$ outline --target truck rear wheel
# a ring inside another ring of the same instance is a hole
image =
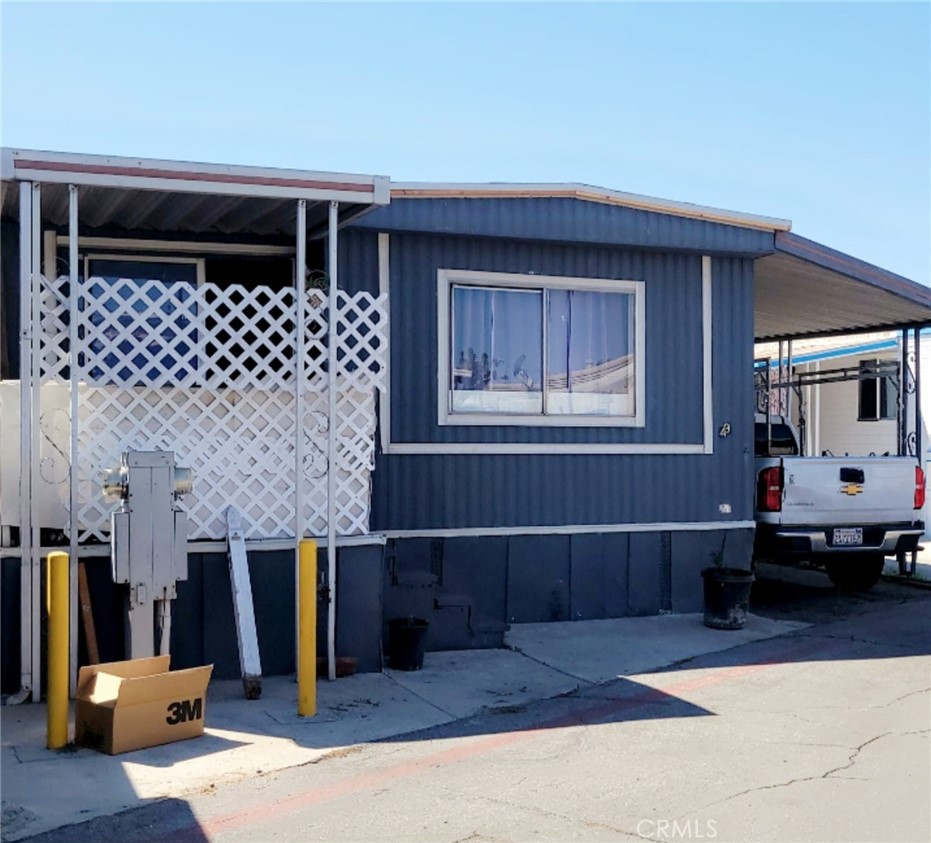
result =
[[[872,588],[879,580],[882,574],[885,560],[883,554],[845,554],[834,557],[825,562],[825,567],[828,575],[834,585],[841,589],[851,591],[866,591]]]

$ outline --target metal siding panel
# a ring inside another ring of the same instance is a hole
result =
[[[713,554],[722,549],[722,541],[725,535],[724,531],[698,534],[672,534],[671,541],[672,580],[671,585],[672,611],[678,613],[700,612],[703,608],[703,591],[701,571],[714,565]]]
[[[382,580],[383,548],[376,545],[340,548],[338,574],[337,655],[358,658],[358,672],[376,672],[381,670],[382,658],[383,584]],[[291,643],[283,640],[279,644],[285,656],[277,673],[285,673],[294,669],[293,625],[279,622],[278,626]],[[288,553],[288,565],[281,566],[289,576],[290,590],[287,583],[277,593],[278,606],[285,605],[289,589],[293,599],[294,578],[293,573],[293,554]],[[288,664],[286,659],[290,657],[290,669],[281,669]],[[266,663],[266,655],[263,651],[263,668]]]
[[[354,224],[360,227],[388,231],[403,231],[534,240],[623,245],[640,248],[685,249],[732,254],[767,254],[773,251],[774,236],[771,232],[595,202],[569,198],[487,198],[483,199],[397,199],[387,206],[376,209]]]
[[[604,535],[574,535],[570,537],[570,620],[600,619],[605,617],[604,556]]]
[[[444,540],[444,572],[443,591],[455,594],[467,595],[471,599],[473,627],[489,621],[505,623],[506,607],[508,540],[504,537],[464,537]]]
[[[351,228],[340,229],[338,236],[339,254],[339,288],[350,293],[367,292],[374,296],[379,295],[378,254],[377,238]]]
[[[170,647],[174,669],[183,669],[205,665],[204,652],[204,628],[208,621],[207,617],[203,612],[204,603],[203,562],[203,554],[188,554],[187,566],[188,574],[187,579],[177,583],[177,596],[172,605],[172,618]],[[97,623],[97,606],[94,605],[95,621]]]
[[[545,243],[513,243],[505,241],[394,235],[391,242],[392,441],[399,442],[535,442],[542,443],[633,442],[701,442],[701,268],[698,256],[623,251],[614,248]],[[436,292],[437,270],[443,268],[645,281],[646,305],[646,379],[648,386],[646,405],[647,428],[549,428],[437,426]]]
[[[214,664],[214,676],[218,679],[232,679],[241,677],[238,657],[236,628],[232,605],[232,595],[226,554],[210,553],[202,555],[203,587],[203,653],[205,662]]]
[[[511,623],[522,623],[569,620],[570,541],[568,536],[515,536],[508,540],[507,620]]]
[[[691,256],[627,251],[603,247],[394,234],[391,244],[392,392],[392,440],[398,442],[701,442],[701,389],[700,258]],[[752,433],[753,261],[739,257],[713,260],[714,432],[726,421],[733,431],[727,438],[714,437],[715,455],[378,455],[373,480],[372,529],[426,529],[677,521],[746,520],[752,517]],[[647,425],[645,429],[487,427],[438,428],[436,421],[436,267],[645,279],[646,283],[647,327]],[[347,238],[347,261],[376,242],[376,232]],[[719,513],[720,504],[730,504],[731,514]]]
[[[628,574],[628,615],[632,616],[657,614],[662,604],[662,583],[661,571],[662,561],[661,534],[657,533],[630,534]]]
[[[20,688],[20,580],[21,558],[3,558],[0,562],[0,616],[2,631],[0,638],[0,692],[7,694],[16,693]]]
[[[624,617],[628,615],[629,552],[630,534],[604,534],[603,539],[603,586],[604,590],[603,603],[605,618]]]
[[[266,675],[281,675],[291,673],[295,670],[295,641],[293,608],[295,604],[295,559],[293,551],[253,552],[248,553],[249,568],[254,610],[262,671]],[[350,592],[339,592],[351,606]],[[380,588],[380,577],[375,580]]]

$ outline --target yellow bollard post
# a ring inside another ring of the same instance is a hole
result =
[[[47,700],[47,748],[59,749],[68,743],[69,692],[69,555],[61,552],[49,553],[47,564],[48,659]]]
[[[298,682],[298,716],[316,716],[316,637],[317,611],[317,544],[315,540],[301,540],[299,546],[299,607],[297,664]]]

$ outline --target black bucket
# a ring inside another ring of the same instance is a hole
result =
[[[704,599],[704,624],[710,628],[730,630],[742,629],[745,625],[752,583],[754,579],[752,572],[740,569],[721,567],[715,567],[702,570]]]
[[[425,642],[429,621],[425,619],[409,617],[395,619],[389,622],[389,666],[394,669],[408,671],[420,670],[423,666],[425,647]]]

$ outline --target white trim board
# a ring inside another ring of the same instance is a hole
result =
[[[636,524],[608,524],[496,527],[481,527],[438,529],[386,530],[381,532],[387,539],[404,538],[510,536],[527,535],[566,535],[620,533],[685,532],[705,532],[721,530],[738,530],[755,529],[755,521],[733,521],[729,522],[660,522]]]
[[[388,374],[388,388],[379,398],[379,423],[382,454],[391,455],[433,455],[522,454],[549,455],[561,454],[584,455],[711,455],[714,449],[713,414],[713,351],[711,318],[713,301],[712,260],[710,256],[702,256],[702,271],[703,432],[701,442],[647,443],[566,443],[558,444],[536,443],[485,443],[393,442],[391,436],[390,370]],[[381,231],[378,235],[378,258],[379,292],[388,296],[390,310],[390,234]],[[645,295],[639,295],[636,317],[645,328]],[[645,411],[645,376],[638,379],[638,401]],[[601,418],[587,421],[588,426],[607,426]],[[518,276],[526,278],[528,284],[535,283],[539,276]],[[638,353],[645,356],[645,348],[638,347]],[[388,358],[390,367],[391,350],[389,338]],[[642,342],[645,331],[639,333]],[[598,279],[585,279],[590,282]]]
[[[279,539],[247,539],[245,543],[247,551],[254,552],[285,551],[293,551],[296,543],[292,537]],[[359,546],[384,545],[387,539],[383,533],[349,536],[338,536],[335,543],[337,548]],[[227,548],[227,540],[188,540],[187,547],[188,553],[225,553]],[[78,558],[111,556],[111,544],[81,545],[78,550]],[[22,553],[20,547],[0,547],[0,558],[21,558]],[[54,551],[69,552],[69,546],[44,546],[39,550],[42,557]],[[327,546],[327,536],[312,537],[316,542],[319,549]]]

